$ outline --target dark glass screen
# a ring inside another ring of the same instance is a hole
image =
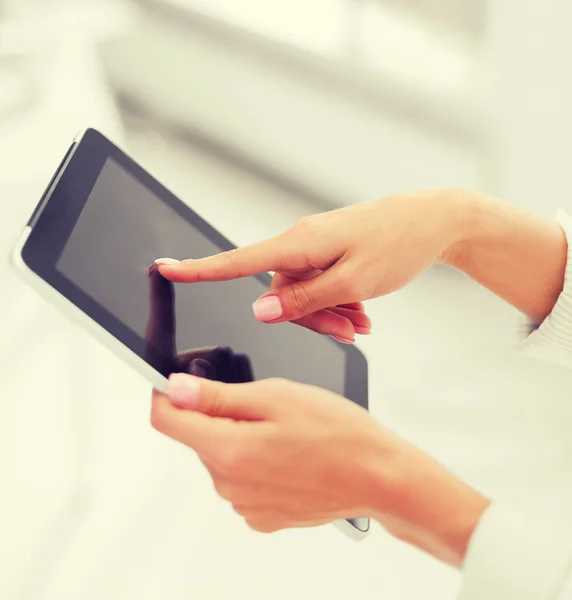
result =
[[[197,374],[228,381],[280,377],[313,384],[344,395],[347,351],[337,343],[293,324],[267,325],[256,322],[251,309],[252,302],[267,289],[263,282],[254,277],[226,282],[170,285],[156,272],[147,272],[156,257],[197,258],[219,253],[221,249],[113,159],[108,158],[57,262],[57,270],[146,342],[140,346],[140,354],[152,363],[163,358],[170,372],[184,364]]]

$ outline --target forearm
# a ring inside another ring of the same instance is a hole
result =
[[[396,438],[389,458],[382,446],[379,452],[379,460],[372,463],[372,468],[368,475],[369,505],[366,509],[368,514],[380,522],[390,534],[425,551],[442,561],[458,568],[462,565],[469,542],[478,523],[490,501],[450,472],[437,461],[406,441]],[[375,445],[372,445],[372,456],[376,456]]]
[[[530,317],[536,323],[542,322],[551,311],[563,288],[567,254],[567,244],[565,235],[558,223],[532,214],[506,203],[473,192],[464,192],[464,196],[453,200],[457,205],[454,211],[456,217],[455,226],[463,228],[462,240],[455,245],[447,255],[446,260]]]

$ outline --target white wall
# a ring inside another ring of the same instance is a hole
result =
[[[568,27],[572,17],[572,4],[564,0],[547,0],[540,2],[505,2],[491,2],[489,8],[488,39],[488,105],[497,141],[495,153],[496,171],[495,192],[504,197],[550,216],[559,206],[572,207],[572,180],[570,173],[572,126],[572,78],[569,61],[572,51],[572,40]]]
[[[319,73],[319,61],[310,71],[296,68],[296,56],[282,62],[213,36],[180,27],[152,13],[129,38],[108,48],[106,62],[115,86],[126,91],[152,113],[219,141],[245,156],[306,186],[338,204],[373,198],[407,189],[452,185],[479,186],[486,152],[477,140],[464,139],[446,126],[432,125],[429,116],[411,119],[405,98],[401,109],[389,108],[392,102],[383,103],[383,89],[376,95],[355,89],[350,79],[346,87],[311,73]]]

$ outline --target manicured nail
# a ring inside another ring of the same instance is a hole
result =
[[[160,265],[167,265],[176,264],[180,262],[180,261],[175,259],[169,258],[162,258],[155,260],[155,264]]]
[[[371,328],[364,327],[354,326],[354,328],[357,334],[363,335],[367,335],[371,334]]]
[[[331,335],[332,338],[344,344],[352,344],[356,341],[354,340],[340,336],[335,335]]]
[[[194,410],[198,407],[200,394],[200,381],[196,378],[192,376],[183,374],[172,374],[169,379],[167,389],[167,394],[173,405],[181,409]]]
[[[276,296],[269,296],[258,300],[253,305],[253,311],[257,320],[265,322],[273,321],[279,318],[283,315],[283,310],[280,299]]]

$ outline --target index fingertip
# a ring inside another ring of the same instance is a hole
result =
[[[158,267],[159,273],[166,279],[175,283],[196,283],[201,280],[201,276],[197,273],[190,271],[186,262],[182,262],[165,264],[159,264]]]

